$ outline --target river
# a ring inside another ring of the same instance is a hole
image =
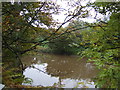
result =
[[[92,63],[87,63],[85,58],[84,57],[81,61],[80,57],[72,55],[71,56],[65,55],[61,55],[49,54],[41,53],[37,55],[27,56],[22,57],[22,61],[25,67],[26,67],[23,73],[24,74],[26,78],[31,78],[32,80],[32,82],[30,83],[22,83],[23,85],[40,86],[46,87],[51,86],[53,86],[61,88],[95,88],[95,85],[93,80],[92,79],[96,76],[99,71]]]

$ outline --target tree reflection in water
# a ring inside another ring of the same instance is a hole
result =
[[[58,55],[48,54],[41,54],[43,55],[35,56],[26,56],[22,58],[23,64],[27,64],[25,65],[27,66],[24,72],[24,74],[25,76],[30,78],[34,80],[33,81],[32,85],[35,86],[40,86],[38,85],[47,86],[65,87],[72,87],[70,88],[77,87],[89,87],[93,88],[95,87],[94,83],[91,79],[95,77],[98,72],[98,70],[90,63],[86,63],[86,59],[84,59],[80,61],[79,57],[75,56]],[[36,58],[36,60],[35,61],[32,59]],[[27,61],[29,58],[29,64]],[[22,83],[25,85],[27,84]]]

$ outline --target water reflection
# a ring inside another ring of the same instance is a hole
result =
[[[32,79],[33,81],[31,85],[34,86],[52,86],[68,88],[72,88],[77,87],[81,88],[85,87],[94,88],[95,86],[93,81],[91,81],[91,78],[94,78],[96,75],[98,71],[91,63],[86,63],[86,61],[84,58],[81,62],[79,59],[79,57],[75,56],[58,55],[50,54],[39,54],[41,55],[33,56],[24,56],[22,59],[23,64],[24,62],[24,66],[27,68],[24,71],[25,78],[26,77],[28,77]],[[22,83],[25,85],[27,84]]]
[[[58,82],[58,78],[55,77],[53,77],[51,75],[48,75],[47,73],[44,73],[46,70],[45,70],[47,64],[45,63],[41,65],[38,65],[36,64],[34,65],[35,68],[27,68],[25,69],[24,74],[27,77],[31,78],[33,80],[33,83],[32,84],[33,86],[52,86],[53,84]],[[39,71],[40,69],[41,71]],[[44,71],[42,72],[42,71]],[[37,68],[37,69],[36,68]]]

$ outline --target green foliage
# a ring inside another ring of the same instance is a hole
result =
[[[120,79],[120,74],[119,70],[120,70],[118,65],[113,65],[115,66],[112,65],[110,66],[106,66],[106,68],[101,68],[104,70],[100,70],[102,71],[98,74],[100,75],[94,80],[96,80],[95,85],[96,83],[97,87],[100,87],[107,88],[105,87],[110,88],[118,88],[120,83],[119,81]]]
[[[62,36],[56,39],[52,40],[52,42],[50,42],[48,46],[52,51],[53,53],[62,54],[75,54],[76,48],[77,48],[74,44],[72,40],[69,36],[70,35],[65,35],[63,36]]]
[[[73,22],[71,22],[67,27],[63,28],[62,28],[56,33],[59,37],[56,38],[50,41],[50,44],[49,42],[48,46],[51,50],[52,52],[60,54],[77,54],[79,53],[77,52],[82,53],[78,51],[80,51],[84,50],[85,46],[84,48],[84,45],[80,44],[82,41],[82,37],[81,33],[82,29],[81,31],[77,31],[79,27],[80,29],[80,27],[85,25],[81,25],[85,23],[84,22],[76,21]]]
[[[96,1],[93,5],[94,9],[102,14],[106,14],[108,12],[115,13],[119,12],[120,8],[119,7],[120,2],[101,2],[103,1],[99,2]]]
[[[57,6],[53,4],[55,3],[45,2],[16,2],[13,4],[10,2],[6,2],[2,3],[2,19],[3,23],[2,28],[3,46],[3,51],[6,51],[2,54],[5,55],[7,55],[8,51],[10,55],[8,56],[11,56],[11,53],[15,54],[19,54],[23,53],[31,48],[34,44],[38,43],[50,35],[52,30],[46,28],[53,27],[55,25],[55,21],[54,23],[52,18],[51,11],[51,10],[56,12],[57,8],[55,7]]]
[[[23,82],[23,83],[30,84],[34,81],[30,78],[25,78]]]
[[[120,67],[120,55],[119,57],[120,49],[120,45],[119,47],[120,39],[119,31],[120,25],[120,13],[119,12],[111,14],[110,20],[107,23],[109,24],[99,24],[98,22],[98,26],[95,27],[90,29],[91,30],[85,31],[83,33],[83,44],[89,43],[89,45],[87,49],[83,51],[83,53],[82,54],[87,57],[90,58],[89,61],[94,61],[94,63],[101,71],[101,72],[96,80],[96,85],[101,88],[103,87],[106,88],[118,88],[119,84],[120,75],[119,71],[120,71],[119,65]],[[119,10],[118,8],[116,11]],[[110,4],[105,4],[108,5]],[[102,5],[104,5],[103,3]]]
[[[23,65],[19,57],[22,54],[29,51],[34,50],[37,45],[42,44],[43,44],[44,41],[48,41],[45,38],[49,37],[54,30],[54,29],[51,28],[52,26],[53,28],[56,23],[57,22],[53,22],[52,15],[58,13],[58,11],[57,11],[59,7],[53,3],[51,2],[13,2],[15,3],[7,2],[2,2],[2,42],[2,54],[3,68],[5,68],[3,72],[3,83],[8,86],[15,84],[21,84],[24,80],[24,76],[22,75]],[[30,83],[30,80],[25,79],[27,80],[26,82]],[[16,67],[19,67],[19,70],[16,69]],[[8,65],[7,67],[5,66]],[[36,46],[34,47],[32,46]],[[12,62],[12,66],[11,64]],[[21,68],[22,66],[22,70]]]
[[[35,46],[43,44],[50,42],[48,45],[50,49],[56,53],[65,54],[75,54],[79,51],[80,55],[81,54],[81,50],[83,56],[90,58],[89,61],[94,61],[94,63],[101,71],[98,78],[96,80],[96,85],[99,87],[118,88],[120,81],[119,83],[120,77],[120,72],[119,74],[120,68],[119,69],[120,63],[120,56],[117,54],[120,53],[120,45],[119,47],[120,39],[119,31],[120,25],[120,6],[120,2],[116,3],[114,2],[105,3],[101,2],[93,4],[94,9],[102,14],[105,14],[109,12],[111,14],[110,19],[109,21],[104,21],[108,23],[101,23],[91,24],[95,26],[94,27],[88,28],[78,32],[73,32],[71,31],[81,30],[81,27],[88,26],[85,23],[77,21],[74,23],[70,24],[67,28],[59,30],[55,33],[55,29],[49,28],[54,26],[56,23],[54,23],[52,17],[52,13],[57,13],[58,9],[58,8],[54,3],[48,2],[30,2],[32,3],[24,2],[16,2],[13,4],[9,2],[10,3],[6,2],[2,3],[2,25],[2,36],[3,40],[2,44],[3,50],[3,62],[12,61],[14,61],[14,64],[19,63],[14,60],[7,59],[12,57],[14,58],[20,54],[24,53],[24,51],[28,51],[33,49],[36,48],[32,46],[36,45]],[[4,82],[7,86],[14,83],[10,83],[18,81],[19,83],[23,81],[23,77],[21,73],[19,74],[15,72],[11,69],[7,70],[5,68],[5,72],[3,74],[4,78]],[[83,15],[79,13],[83,10],[82,9],[78,10],[76,9],[73,14],[74,16],[79,15]],[[20,77],[22,76],[21,80],[18,80],[18,78],[14,79],[12,78],[16,77]],[[7,80],[7,79],[11,81],[12,82],[5,82],[5,80]],[[25,82],[30,83],[31,80],[28,80]]]
[[[21,84],[24,80],[24,74],[23,76],[20,70],[22,69],[18,68],[14,68],[13,67],[11,68],[10,66],[8,70],[8,66],[5,65],[5,67],[4,65],[2,71],[3,69],[2,78],[3,76],[2,81],[2,83],[6,85],[7,86]]]

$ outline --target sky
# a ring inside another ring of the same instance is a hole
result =
[[[84,6],[89,2],[94,2],[97,0],[37,0],[40,1],[44,1],[42,2],[47,1],[51,1],[55,3],[61,7],[62,9],[59,14],[55,15],[55,14],[52,15],[54,20],[60,23],[58,24],[57,24],[55,28],[57,28],[64,22],[66,17],[67,17],[68,10],[72,11],[73,12],[75,10],[76,6],[72,6],[68,5],[68,3],[71,4],[73,4],[74,1],[80,1],[80,3],[83,7]],[[101,14],[97,12],[97,17],[96,15],[96,11],[94,10],[95,9],[90,7],[89,10],[90,8],[89,15],[87,18],[78,18],[81,20],[89,23],[93,23],[96,22],[96,19],[94,19],[95,15],[97,19],[102,19],[102,21],[104,17],[106,17]],[[64,27],[68,26],[69,22],[65,24],[62,26]],[[108,17],[108,15],[105,16]]]
[[[74,7],[67,6],[69,5],[67,4],[68,2],[69,1],[72,3],[72,0],[70,1],[71,0],[51,0],[61,6],[63,8],[67,10],[68,10],[68,9],[73,11],[74,9]],[[96,14],[95,10],[92,8],[89,12],[89,17],[85,18],[81,18],[81,20],[91,23],[95,22],[97,20],[95,19],[94,18]],[[62,12],[58,15],[53,15],[54,20],[57,20],[61,23],[63,23],[67,15],[65,15],[66,13],[66,11],[60,11]],[[93,2],[97,1],[95,0],[81,0],[81,5],[84,6],[86,5],[88,1]],[[98,13],[97,14],[97,18],[100,18],[98,19],[103,18],[105,17],[101,14],[99,13]],[[69,23],[67,23],[62,27],[66,27]],[[76,1],[78,0],[73,0]]]
[[[72,7],[68,6],[67,2],[71,0],[52,0],[63,8],[67,10],[69,9],[73,11],[74,9],[74,7]],[[58,22],[63,23],[67,15],[65,15],[66,13],[67,12],[63,11],[58,15],[53,15],[53,17],[54,19],[60,21]],[[81,19],[81,20],[86,21],[90,23],[95,22],[95,21],[96,20],[91,17],[95,16],[95,12],[93,8],[90,12],[91,16],[90,17]],[[82,6],[86,5],[86,4],[88,0],[84,0],[81,2],[81,5],[84,5]],[[65,27],[69,24],[67,22],[63,27]],[[96,0],[91,0],[93,2]]]

